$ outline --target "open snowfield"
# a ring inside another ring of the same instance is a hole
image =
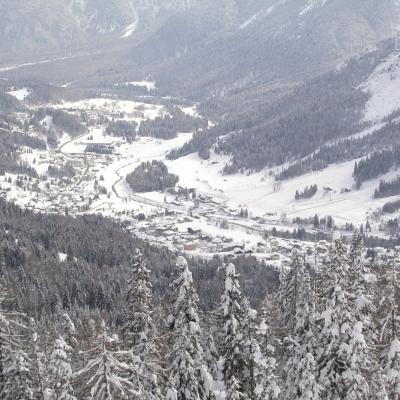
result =
[[[28,88],[21,88],[23,89],[18,89],[8,92],[8,94],[16,98],[17,100],[22,101],[26,99],[30,94],[30,92]]]
[[[282,186],[274,191],[275,180],[266,171],[250,175],[239,174],[226,176],[222,175],[221,171],[224,165],[225,157],[213,156],[210,161],[200,160],[198,156],[193,154],[186,157],[173,161],[166,162],[172,172],[179,175],[181,186],[196,187],[199,191],[225,200],[228,205],[234,207],[246,207],[255,215],[261,216],[267,213],[285,213],[289,217],[311,217],[317,214],[321,216],[332,215],[339,223],[354,222],[359,224],[365,223],[366,219],[377,207],[381,207],[389,199],[373,199],[373,192],[378,185],[380,179],[373,180],[364,184],[360,191],[353,188],[354,182],[352,175],[354,167],[354,161],[332,166],[322,171],[308,174],[297,178],[282,182]],[[317,193],[312,199],[296,201],[294,197],[296,190],[301,190],[316,183],[319,189]],[[388,179],[396,176],[396,172],[392,172],[382,178]],[[350,193],[342,193],[342,189],[351,189]],[[323,190],[328,187],[333,190]]]
[[[363,90],[371,95],[366,107],[364,121],[378,122],[389,116],[400,108],[400,54],[394,52],[389,58],[379,65],[362,87]]]

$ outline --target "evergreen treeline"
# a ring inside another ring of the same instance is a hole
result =
[[[72,136],[76,136],[83,132],[84,127],[79,117],[75,115],[59,109],[49,108],[38,108],[34,114],[31,122],[38,124],[38,122],[43,120],[47,115],[52,117],[52,123],[56,128],[66,132]]]
[[[208,309],[200,309],[201,297],[208,292],[198,295],[196,281],[185,258],[178,256],[172,265],[166,289],[157,304],[146,260],[138,249],[131,253],[124,278],[126,290],[119,290],[117,296],[124,298],[120,324],[116,325],[103,318],[103,313],[75,314],[73,305],[65,307],[56,300],[53,314],[26,314],[16,299],[20,298],[7,283],[10,272],[9,262],[4,258],[1,264],[0,319],[0,395],[2,399],[69,399],[125,399],[212,400],[223,397],[228,400],[303,399],[311,400],[326,399],[397,399],[400,394],[400,342],[397,336],[399,320],[400,288],[398,281],[399,267],[396,260],[372,266],[365,263],[361,234],[355,233],[348,250],[340,238],[335,240],[329,260],[322,264],[294,249],[290,269],[282,272],[278,289],[264,291],[264,299],[254,307],[243,292],[235,266],[231,263],[222,267],[224,286],[217,289],[221,298]],[[51,295],[44,289],[43,296]],[[25,280],[26,288],[32,284]]]
[[[376,152],[368,156],[364,159],[360,161],[355,163],[354,171],[353,175],[356,181],[358,187],[361,187],[362,183],[368,180],[376,178],[390,171],[393,167],[396,168],[400,165],[400,146],[395,146],[394,148]]]
[[[139,136],[147,136],[165,139],[170,139],[176,137],[178,133],[192,132],[207,127],[208,123],[207,119],[199,117],[195,117],[183,112],[179,107],[171,106],[167,108],[167,112],[164,116],[153,119],[148,119],[142,122],[139,127]]]
[[[389,202],[385,203],[382,208],[382,212],[385,213],[393,213],[399,210],[400,208],[400,200],[396,200],[398,201]]]
[[[159,190],[163,190],[167,188],[174,187],[179,180],[178,176],[169,173],[166,165],[161,161],[154,160],[151,162],[144,162],[137,167],[134,171],[126,176],[126,180],[133,190],[137,192],[149,192]]]
[[[119,312],[124,306],[121,302],[120,292],[124,285],[126,275],[134,248],[139,247],[145,255],[152,270],[152,281],[157,299],[164,295],[176,256],[165,249],[150,246],[145,242],[134,237],[112,221],[98,216],[85,216],[74,218],[66,216],[34,214],[27,210],[23,210],[0,199],[0,265],[6,263],[10,272],[7,276],[8,282],[21,309],[30,314],[41,315],[50,315],[54,313],[56,304],[60,302],[67,310],[73,308],[75,313],[81,315],[99,308],[105,316],[112,312],[113,323],[119,320]],[[275,269],[257,261],[253,256],[238,257],[237,266],[242,278],[243,289],[253,302],[259,302],[265,290],[274,287],[278,281]],[[221,273],[218,268],[221,261],[217,258],[209,261],[191,260],[193,272],[202,307],[208,308],[217,301],[217,288],[221,279]],[[68,255],[60,262],[59,253]],[[43,290],[51,295],[44,297]]]
[[[70,178],[71,178],[75,176],[75,170],[72,164],[68,162],[63,165],[59,167],[54,165],[50,165],[48,166],[47,175],[50,177],[65,178],[63,177]]]
[[[6,172],[21,174],[25,174],[33,177],[37,177],[37,174],[34,168],[23,163],[19,159],[18,151],[21,145],[36,149],[45,149],[46,145],[45,142],[38,138],[27,135],[14,131],[4,131],[0,128],[0,152],[2,156],[0,158],[0,174],[4,174]]]
[[[366,154],[376,151],[378,154],[382,152],[382,147],[392,147],[394,144],[396,149],[399,142],[398,131],[399,127],[397,123],[387,123],[389,124],[372,134],[361,137],[342,139],[336,143],[332,144],[323,145],[315,152],[303,159],[294,163],[279,173],[276,177],[277,180],[284,180],[303,175],[310,172],[323,169],[333,164],[347,161],[362,157]],[[378,160],[380,157],[370,156],[372,163],[361,161],[361,168],[355,167],[356,172],[354,176],[357,183],[358,177],[361,181],[374,178],[385,172],[385,161]],[[393,150],[388,149],[384,151],[389,153],[389,160],[393,155]],[[376,176],[373,175],[376,170]]]
[[[130,142],[135,140],[137,124],[133,121],[128,121],[118,120],[116,121],[110,121],[106,128],[106,134],[113,136],[122,137]]]
[[[379,184],[379,187],[375,190],[374,195],[375,198],[381,198],[388,197],[400,194],[400,176],[399,176],[393,180],[389,181],[381,180]]]
[[[168,159],[173,160],[183,157],[195,152],[198,152],[199,157],[205,160],[209,159],[210,155],[210,150],[213,145],[216,138],[220,132],[215,130],[206,130],[208,131],[195,132],[191,140],[185,143],[181,148],[177,149],[173,149],[167,156]]]
[[[297,189],[295,195],[295,200],[308,199],[312,198],[317,192],[318,190],[318,188],[316,184],[314,184],[309,187],[307,186],[304,190],[299,192]]]

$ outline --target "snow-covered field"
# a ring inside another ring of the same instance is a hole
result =
[[[13,90],[8,92],[8,94],[16,98],[17,100],[22,101],[26,99],[30,94],[30,92],[28,88],[21,88],[23,89],[19,89]]]

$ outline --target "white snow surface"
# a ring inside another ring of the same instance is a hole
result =
[[[400,54],[394,53],[378,66],[368,79],[362,86],[362,89],[371,96],[366,106],[364,118],[365,121],[378,122],[389,116],[394,112],[400,109]]]
[[[7,92],[10,95],[21,101],[25,100],[30,94],[30,90],[27,88],[20,88],[22,89],[17,89]]]
[[[366,218],[372,211],[386,203],[389,199],[373,199],[373,192],[379,184],[380,179],[392,179],[397,176],[396,172],[392,171],[380,178],[365,183],[360,190],[354,190],[354,184],[353,173],[355,160],[337,165],[333,165],[321,171],[314,172],[292,179],[283,181],[279,189],[274,190],[275,180],[273,176],[269,176],[269,170],[249,175],[239,174],[224,176],[221,172],[228,158],[212,154],[210,161],[202,161],[197,154],[192,154],[173,161],[166,161],[169,170],[180,177],[179,184],[184,187],[195,187],[199,193],[206,193],[224,202],[231,207],[243,206],[255,215],[263,216],[267,213],[286,214],[289,219],[296,216],[303,217],[311,217],[317,213],[321,216],[332,215],[338,223],[352,222],[359,223],[365,223]],[[318,192],[312,199],[295,201],[295,192],[313,184],[318,184]],[[344,193],[344,188],[351,191]],[[323,190],[328,187],[333,190]]]

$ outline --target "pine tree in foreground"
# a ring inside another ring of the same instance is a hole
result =
[[[207,339],[206,347],[205,349],[204,360],[206,363],[209,371],[214,380],[220,379],[219,378],[219,369],[218,364],[219,358],[219,354],[215,344],[213,336],[210,334]]]
[[[225,290],[222,299],[222,306],[224,326],[223,329],[223,351],[224,367],[223,372],[224,376],[224,380],[226,387],[234,383],[239,385],[238,390],[243,392],[244,372],[246,368],[243,327],[244,327],[242,304],[242,296],[237,275],[233,264],[229,264],[226,269]]]
[[[136,248],[132,265],[132,274],[128,282],[128,291],[127,295],[128,311],[123,332],[126,345],[136,357],[127,362],[131,364],[131,369],[137,369],[137,374],[131,378],[133,382],[138,378],[137,384],[142,386],[150,400],[156,400],[160,398],[161,394],[158,386],[157,373],[157,356],[155,338],[155,329],[152,317],[152,286],[150,282],[150,276],[151,272],[147,269],[146,264],[139,249]],[[138,361],[135,366],[135,360]]]
[[[44,400],[45,398],[46,391],[45,372],[45,368],[43,363],[44,359],[44,354],[40,351],[39,344],[39,337],[35,320],[32,317],[29,322],[30,345],[31,347],[32,368],[33,384],[34,394],[34,398],[38,400]]]
[[[316,400],[320,399],[320,387],[317,380],[317,375],[315,358],[316,354],[317,340],[315,336],[315,316],[314,314],[315,306],[313,302],[314,297],[312,292],[310,276],[306,266],[301,262],[298,268],[298,304],[296,309],[294,334],[286,339],[288,355],[286,366],[286,399],[298,399],[304,400],[312,398]]]
[[[368,370],[371,366],[368,347],[363,334],[363,326],[361,322],[357,321],[354,326],[352,332],[348,350],[349,354],[348,369],[342,374],[346,385],[346,399],[351,400],[368,400],[369,396],[369,384],[365,376]]]
[[[170,330],[170,342],[171,346],[169,375],[168,386],[168,398],[173,398],[176,394],[176,400],[208,400],[210,397],[210,384],[204,381],[204,375],[201,368],[205,368],[203,358],[203,351],[200,342],[201,330],[200,330],[198,314],[198,298],[193,283],[193,278],[186,261],[182,256],[177,258],[175,276],[170,286],[171,292],[171,307],[167,322]]]
[[[17,399],[24,400],[29,400],[34,399],[35,394],[34,385],[32,378],[32,361],[30,357],[28,344],[26,336],[27,328],[24,323],[26,319],[25,315],[18,313],[11,312],[3,310],[3,303],[6,298],[6,292],[0,288],[0,385],[0,398],[3,400],[13,400]]]
[[[386,386],[386,392],[390,400],[400,400],[400,341],[396,336],[392,342],[389,349],[387,356],[387,360],[385,368],[385,373],[387,385]]]
[[[296,315],[298,306],[299,286],[300,288],[301,269],[303,262],[298,252],[294,250],[291,257],[291,264],[289,272],[285,274],[281,277],[281,288],[279,295],[281,306],[281,318],[282,320],[281,325],[285,327],[286,336],[291,336],[294,331],[296,323]]]
[[[115,336],[109,336],[105,322],[101,321],[100,327],[101,331],[98,337],[94,342],[94,347],[89,350],[91,358],[83,369],[76,374],[76,377],[86,377],[86,387],[90,389],[90,400],[102,400],[125,399],[125,398],[138,400],[145,397],[140,397],[141,387],[132,383],[130,377],[137,372],[132,370],[130,366],[122,360],[130,356],[125,352],[114,348],[118,343],[118,338]]]
[[[243,329],[244,339],[243,346],[245,353],[245,368],[242,374],[243,378],[242,385],[245,398],[257,400],[274,400],[279,398],[280,390],[278,383],[278,379],[275,373],[276,367],[276,361],[271,352],[271,348],[267,347],[268,351],[265,353],[262,351],[261,342],[267,340],[268,333],[264,331],[266,325],[263,320],[259,326],[257,316],[257,312],[250,307],[249,303],[246,298],[243,302],[242,309],[244,313],[243,318]]]
[[[322,324],[323,324],[319,339],[320,344],[318,357],[319,377],[319,381],[322,391],[322,396],[324,399],[333,400],[345,398],[347,391],[346,382],[343,375],[345,371],[349,369],[349,344],[352,336],[353,318],[349,301],[349,295],[346,291],[346,277],[348,277],[349,267],[345,249],[341,240],[336,240],[333,255],[327,272],[330,276],[325,289],[325,296],[324,309],[321,315]]]
[[[55,340],[53,351],[50,356],[48,371],[48,388],[46,394],[48,400],[76,400],[73,394],[73,390],[71,382],[72,378],[72,371],[69,358],[69,353],[72,349],[65,343],[64,338],[60,337]]]

